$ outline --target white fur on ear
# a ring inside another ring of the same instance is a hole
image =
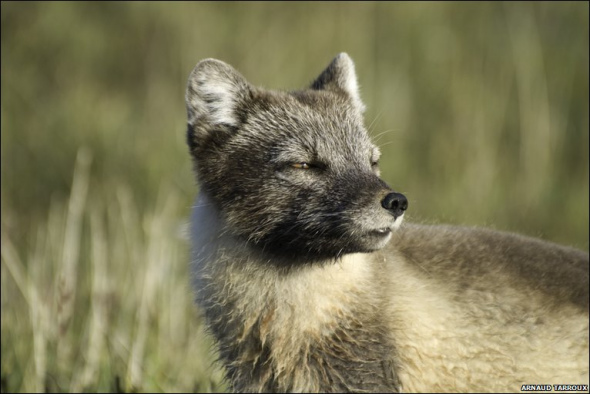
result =
[[[198,63],[190,74],[185,98],[188,112],[188,123],[192,125],[203,120],[211,124],[223,124],[231,126],[237,126],[239,121],[236,111],[238,106],[246,96],[250,85],[239,73],[226,63],[215,59],[205,59]]]
[[[343,82],[342,80],[343,89],[349,94],[355,105],[363,113],[365,109],[365,106],[360,97],[359,88],[354,64],[351,58],[345,53],[340,53],[335,59],[342,70]]]
[[[320,90],[322,89],[329,90],[336,88],[346,93],[349,97],[354,105],[360,112],[364,112],[365,106],[360,97],[356,73],[354,63],[347,53],[342,52],[337,56],[312,84],[312,88]]]

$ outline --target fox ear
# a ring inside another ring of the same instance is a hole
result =
[[[336,56],[330,64],[319,76],[312,84],[311,88],[315,90],[327,90],[343,92],[350,98],[353,104],[360,112],[364,112],[365,107],[360,97],[354,63],[351,58],[344,52]]]
[[[185,98],[188,116],[188,124],[193,127],[200,125],[215,125],[238,126],[239,122],[238,110],[240,105],[247,100],[251,92],[249,83],[234,69],[224,62],[214,59],[206,59],[199,62],[190,74]]]

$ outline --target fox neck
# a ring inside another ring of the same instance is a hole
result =
[[[345,369],[358,366],[357,382],[375,380],[375,389],[396,390],[392,385],[396,380],[385,372],[380,376],[375,376],[373,365],[390,356],[394,351],[381,344],[390,342],[386,335],[386,322],[381,321],[385,302],[376,284],[379,280],[378,271],[366,254],[349,254],[336,261],[299,265],[286,271],[269,261],[268,257],[226,231],[221,217],[207,195],[201,192],[193,211],[192,224],[193,251],[192,260],[193,287],[197,293],[197,299],[220,346],[220,357],[226,359],[229,365],[228,375],[231,382],[250,381],[242,378],[246,373],[255,377],[256,387],[233,387],[239,391],[324,391],[353,389],[355,376]],[[330,377],[332,387],[323,387],[321,375]],[[393,371],[393,366],[381,366],[380,371]],[[317,369],[309,368],[310,359],[319,365]],[[373,326],[361,326],[361,321],[371,321]]]

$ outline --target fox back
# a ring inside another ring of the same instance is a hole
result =
[[[359,392],[459,390],[519,390],[522,384],[550,381],[588,383],[588,255],[580,251],[524,237],[485,230],[400,224],[409,202],[379,178],[379,151],[367,135],[353,62],[346,54],[339,54],[306,90],[288,92],[272,91],[251,86],[233,67],[214,59],[201,60],[190,75],[186,95],[188,115],[187,139],[200,190],[192,215],[192,280],[197,302],[215,339],[231,386],[235,391],[288,391]]]

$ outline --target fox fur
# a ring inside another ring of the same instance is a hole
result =
[[[289,92],[273,91],[255,87],[228,64],[210,58],[199,62],[190,75],[186,95],[188,115],[188,143],[200,189],[192,215],[192,283],[197,302],[214,337],[230,388],[238,392],[517,392],[526,384],[588,384],[589,260],[586,252],[519,235],[475,228],[401,224],[408,202],[379,178],[379,152],[363,127],[363,111],[353,61],[341,52],[307,89]]]

